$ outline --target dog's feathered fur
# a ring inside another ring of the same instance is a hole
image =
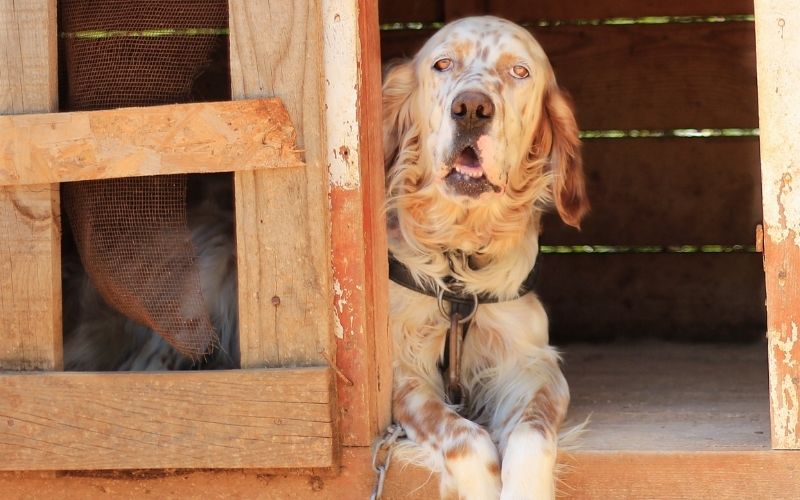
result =
[[[421,286],[446,287],[445,277],[454,276],[467,293],[489,294],[501,302],[480,305],[464,342],[461,375],[466,394],[465,408],[447,402],[437,364],[443,353],[448,320],[440,314],[436,299],[393,284],[390,291],[390,326],[394,341],[394,417],[406,430],[417,456],[442,472],[442,494],[457,493],[460,498],[553,498],[557,435],[568,405],[569,391],[559,367],[559,356],[548,344],[547,317],[534,293],[516,297],[520,286],[537,259],[541,212],[554,204],[564,222],[577,227],[588,208],[579,149],[578,129],[569,104],[559,87],[542,48],[525,29],[494,16],[458,20],[437,32],[413,59],[391,67],[384,78],[383,103],[385,160],[388,170],[387,212],[390,252],[407,266]],[[478,196],[459,188],[459,181],[447,179],[457,169],[481,178],[483,192]],[[452,149],[465,145],[463,135],[474,134],[469,144],[479,157],[480,170]],[[464,111],[473,112],[482,125],[462,124]]]

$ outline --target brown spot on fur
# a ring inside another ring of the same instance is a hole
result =
[[[456,60],[460,62],[465,60],[473,48],[474,43],[470,41],[460,41],[451,44],[450,47],[454,55]]]
[[[444,455],[447,460],[454,460],[462,457],[467,454],[471,451],[471,447],[467,441],[462,439],[453,445],[446,449]]]
[[[487,463],[487,468],[490,474],[500,477],[500,466],[496,462],[492,462],[488,464]]]
[[[552,394],[550,388],[544,388],[539,390],[523,412],[521,421],[530,425],[532,429],[547,436],[554,436],[563,420],[566,407],[566,402]]]

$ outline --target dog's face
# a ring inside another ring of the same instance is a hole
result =
[[[532,176],[550,176],[549,195],[568,224],[577,225],[588,207],[584,194],[583,177],[578,148],[578,131],[570,108],[557,86],[550,64],[542,48],[528,31],[508,21],[493,17],[472,17],[446,25],[428,41],[412,61],[392,68],[386,77],[384,88],[384,123],[387,161],[392,164],[413,141],[419,165],[426,165],[427,171],[420,173],[422,183],[434,186],[443,195],[465,205],[485,204],[509,194],[516,195],[538,182]],[[530,168],[537,163],[541,168]]]

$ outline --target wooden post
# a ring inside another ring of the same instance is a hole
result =
[[[336,361],[343,375],[337,381],[340,415],[340,431],[343,445],[367,446],[390,420],[391,368],[387,323],[388,274],[385,220],[382,214],[384,195],[384,175],[382,149],[380,49],[376,1],[339,1],[323,0],[323,15],[325,34],[326,115],[329,150],[334,305],[335,309]]]
[[[60,228],[59,189],[57,183],[25,186],[0,187],[0,319],[0,370],[59,370],[63,363],[62,350]],[[0,0],[0,111],[0,115],[57,111],[57,93],[56,0]]]
[[[330,280],[329,226],[322,70],[322,33],[319,1],[302,0],[230,1],[230,45],[232,96],[237,99],[273,96],[281,98],[296,128],[299,148],[304,152],[305,167],[235,173],[235,182],[241,363],[243,368],[324,365],[331,351],[332,307]]]
[[[764,228],[764,256],[766,279],[772,443],[773,448],[800,449],[800,305],[800,135],[800,85],[800,13],[795,0],[755,0],[758,74]]]

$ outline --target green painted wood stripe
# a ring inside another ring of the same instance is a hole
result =
[[[184,29],[164,28],[154,28],[143,30],[87,30],[75,32],[64,32],[60,33],[61,38],[76,39],[102,39],[128,37],[137,38],[150,38],[165,37],[188,36],[222,36],[229,35],[229,28],[188,28]]]
[[[548,27],[571,26],[605,26],[638,25],[690,24],[741,22],[754,22],[754,14],[735,14],[720,16],[658,16],[622,17],[591,19],[552,20],[538,20],[518,23],[525,27]],[[393,23],[385,23],[380,25],[381,31],[423,30],[438,29],[444,26],[444,22],[397,22]]]
[[[616,139],[639,138],[704,138],[727,137],[759,137],[760,131],[758,128],[727,128],[715,129],[705,128],[701,129],[685,128],[680,129],[666,129],[662,130],[644,129],[620,130],[585,130],[580,132],[581,139]]]
[[[719,254],[742,253],[758,253],[754,245],[677,245],[623,246],[601,245],[541,245],[539,251],[543,254],[660,254],[668,253],[673,254]]]

